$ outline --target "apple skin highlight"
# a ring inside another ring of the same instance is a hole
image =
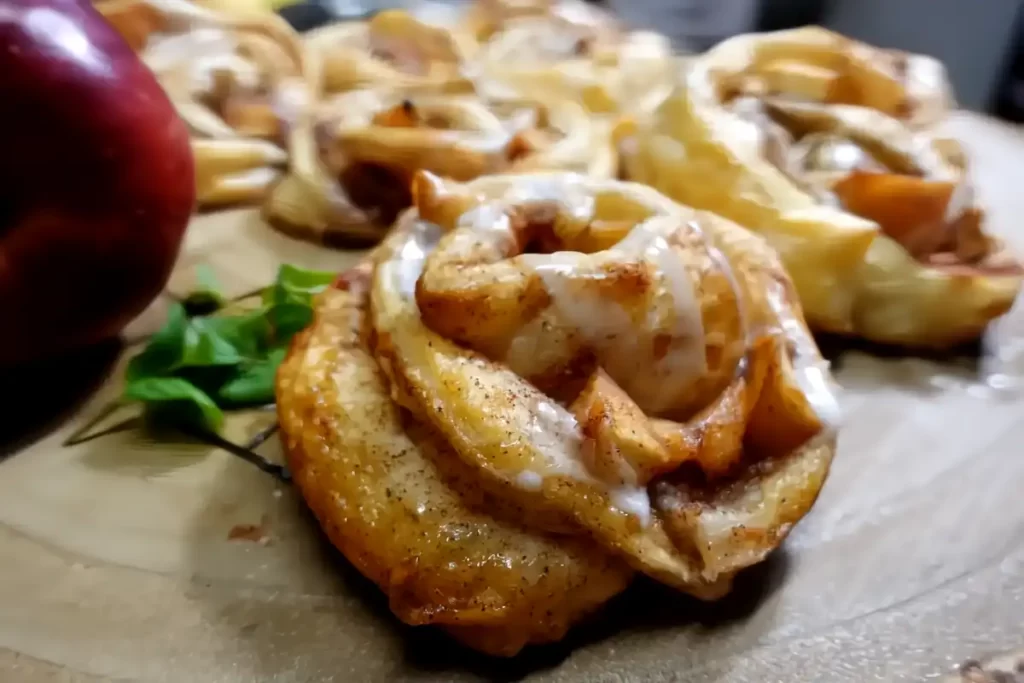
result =
[[[110,25],[84,0],[0,0],[0,188],[0,368],[35,360],[114,337],[160,293],[170,275],[195,203],[195,176],[188,131],[152,73]]]

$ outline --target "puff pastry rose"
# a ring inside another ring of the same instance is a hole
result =
[[[290,172],[265,204],[265,214],[273,224],[297,236],[331,244],[377,243],[391,226],[398,211],[409,206],[409,177],[420,168],[463,181],[485,174],[538,170],[570,170],[607,178],[618,172],[618,159],[610,136],[617,116],[652,111],[670,90],[673,63],[665,40],[655,36],[622,32],[606,13],[581,2],[480,2],[439,13],[429,5],[412,11],[388,10],[364,22],[351,22],[322,28],[304,39],[306,107],[289,136]]]
[[[133,46],[156,76],[192,132],[192,144],[196,162],[197,202],[206,209],[229,204],[260,201],[275,182],[283,175],[288,157],[285,147],[288,126],[301,104],[288,100],[304,73],[302,50],[297,36],[283,19],[271,13],[236,14],[214,10],[185,0],[104,0],[95,6]]]
[[[666,37],[650,31],[627,31],[600,9],[582,2],[539,3],[545,9],[513,14],[495,25],[480,49],[476,75],[477,86],[487,91],[508,91],[538,99],[567,98],[579,102],[594,114],[622,114],[645,115],[651,113],[670,93],[678,64]]]
[[[631,147],[626,164],[630,178],[650,184],[678,200],[725,215],[762,234],[779,252],[794,281],[810,324],[817,329],[907,346],[946,347],[978,337],[989,321],[1007,311],[1020,288],[1022,268],[1001,242],[984,232],[984,209],[976,205],[960,145],[941,136],[933,126],[951,101],[940,65],[926,58],[879,50],[816,27],[731,38],[698,59],[649,125],[624,141]]]
[[[477,51],[477,42],[467,31],[426,21],[402,10],[385,10],[364,21],[350,21],[325,26],[306,35],[303,42],[311,57],[320,63],[323,92],[334,93],[370,87],[381,87],[405,91],[450,92],[464,92],[472,90],[472,84],[465,72],[465,64]]]
[[[609,178],[618,172],[618,159],[611,137],[612,125],[589,117],[581,105],[565,99],[547,105],[527,99],[485,99],[473,94],[401,94],[380,89],[350,91],[325,99],[315,110],[307,139],[293,141],[293,151],[308,150],[310,172],[303,176],[296,172],[302,157],[293,155],[293,173],[275,189],[264,210],[275,225],[296,235],[342,245],[378,243],[391,227],[399,213],[411,205],[410,182],[415,171],[425,170],[461,181],[492,173],[563,169]]]
[[[487,176],[462,185],[419,171],[412,180],[414,205],[368,262],[346,274],[317,301],[314,323],[298,337],[278,375],[277,402],[285,448],[296,483],[333,542],[388,594],[392,611],[409,624],[440,624],[474,648],[510,655],[528,643],[552,641],[625,586],[635,570],[704,599],[725,594],[736,571],[763,560],[813,504],[833,457],[837,408],[827,368],[804,325],[789,279],[762,239],[719,217],[681,206],[645,186],[558,172]]]

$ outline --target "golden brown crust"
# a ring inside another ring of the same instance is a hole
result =
[[[297,485],[334,544],[388,595],[393,612],[409,624],[440,624],[466,643],[488,652],[510,655],[529,642],[550,642],[625,586],[632,567],[694,596],[712,600],[728,592],[734,573],[763,559],[811,507],[828,471],[835,445],[833,401],[826,368],[804,326],[787,277],[763,240],[716,216],[685,209],[647,187],[562,173],[492,176],[462,185],[420,173],[414,182],[415,205],[371,257],[317,299],[314,323],[295,341],[278,375],[277,402],[284,443]],[[556,304],[568,303],[548,281],[535,279],[549,262],[578,273],[573,302],[599,297],[611,318],[616,306],[631,316],[628,357],[609,335],[589,336],[588,320],[565,318]],[[682,387],[703,387],[708,358],[730,343],[746,352],[722,363],[724,386],[704,386],[701,406]],[[542,394],[530,368],[565,379]],[[604,244],[597,252],[549,252],[580,244]],[[655,383],[632,381],[658,367]],[[516,357],[510,339],[534,351]],[[432,307],[450,297],[461,304]],[[520,252],[544,244],[540,254]]]
[[[949,105],[942,69],[922,58],[893,55],[816,27],[733,37],[695,60],[682,85],[665,103],[651,125],[640,132],[625,163],[630,179],[648,183],[680,201],[720,213],[762,234],[779,252],[794,281],[810,324],[817,329],[911,347],[948,347],[978,337],[990,321],[1008,310],[1020,288],[1023,269],[1000,241],[982,232],[983,210],[973,204],[962,148],[937,135],[931,127]],[[812,155],[816,144],[847,144],[845,166],[826,167]]]
[[[491,503],[436,436],[392,405],[386,384],[368,351],[361,330],[366,302],[365,282],[357,275],[346,283],[348,290],[330,289],[317,300],[315,323],[295,339],[277,378],[278,406],[288,462],[296,484],[333,544],[364,574],[388,593],[391,609],[407,624],[441,624],[461,641],[492,654],[512,655],[528,643],[558,641],[571,625],[625,587],[631,572],[587,541],[529,533],[486,512]]]
[[[652,34],[621,32],[604,12],[578,0],[524,3],[483,1],[431,17],[426,10],[380,12],[370,20],[329,25],[303,37],[303,82],[291,94],[299,109],[288,127],[289,174],[264,205],[264,214],[271,223],[289,234],[323,244],[362,244],[382,238],[399,210],[408,207],[407,184],[413,172],[420,169],[463,180],[493,173],[561,169],[612,178],[619,166],[611,135],[614,115],[648,113],[668,94],[675,66],[666,39]],[[259,124],[259,112],[246,112],[245,126]],[[360,192],[369,185],[387,192]],[[415,115],[397,115],[405,108],[415,110]]]
[[[531,377],[538,357],[560,363],[588,351],[562,332],[562,323],[545,309],[534,318],[546,321],[542,328],[520,325],[516,307],[525,305],[514,283],[532,281],[531,263],[490,251],[495,228],[482,226],[484,238],[477,249],[463,227],[448,233],[425,261],[416,287],[399,295],[406,256],[427,248],[401,231],[385,245],[374,280],[372,318],[377,337],[376,354],[392,382],[401,387],[402,402],[435,428],[494,487],[531,509],[548,510],[555,519],[571,518],[605,544],[625,555],[636,567],[682,589],[707,597],[721,593],[733,570],[695,560],[673,543],[656,517],[643,529],[611,501],[633,494],[614,490],[624,479],[603,483],[590,475],[566,475],[562,452],[582,439],[587,467],[600,473],[603,458],[625,458],[634,470],[651,475],[692,461],[718,481],[727,481],[755,454],[744,453],[743,442],[748,433],[747,417],[755,412],[772,413],[774,427],[797,445],[824,428],[798,378],[820,359],[796,311],[784,272],[760,239],[717,217],[688,211],[643,187],[560,174],[540,174],[520,181],[514,176],[489,176],[459,188],[450,184],[416,192],[419,212],[451,231],[443,216],[489,215],[488,203],[509,194],[528,198],[530,186],[543,188],[546,193],[594,197],[602,215],[664,215],[667,227],[697,225],[731,265],[748,319],[747,334],[764,341],[753,346],[743,371],[723,393],[711,392],[706,408],[681,420],[653,419],[649,438],[639,436],[635,405],[655,405],[648,399],[605,391],[598,401],[586,389],[568,408],[587,418],[582,435],[555,430],[542,449],[531,436],[537,412],[561,410],[516,373]],[[476,321],[463,327],[476,333],[461,341],[482,352],[486,359],[440,335],[418,311],[425,286],[436,296],[479,294],[484,309],[449,308],[449,316]],[[543,330],[533,344],[545,350],[532,357],[498,356],[485,331],[492,325],[522,340],[526,329]],[[808,509],[827,468],[832,446],[827,442],[804,488],[786,494],[802,510]],[[609,250],[573,260],[591,291],[575,288],[582,301],[609,286],[603,279],[589,280],[590,265],[619,254]],[[632,381],[643,374],[643,351],[638,348],[636,375],[606,365],[618,352],[596,356],[616,382]],[[736,299],[713,297],[715,308],[701,315],[698,303],[693,313],[708,320],[735,309]],[[450,276],[439,263],[449,253],[462,259]],[[672,403],[658,403],[659,410],[673,416]],[[713,271],[715,259],[707,256],[703,267]],[[638,326],[633,332],[639,340],[647,334]],[[651,467],[638,462],[649,455]],[[521,484],[536,477],[536,486]],[[653,452],[642,452],[653,441]],[[779,380],[766,385],[769,375]]]
[[[421,169],[464,180],[499,171],[528,172],[545,167],[583,172],[609,178],[618,170],[610,126],[590,118],[581,106],[567,99],[547,105],[529,99],[488,99],[475,95],[414,95],[362,89],[332,96],[308,113],[315,119],[308,128],[320,134],[292,140],[294,145],[309,148],[314,172],[302,176],[293,162],[293,173],[274,190],[263,210],[269,221],[290,233],[325,244],[376,242],[387,232],[398,213],[412,203],[408,187],[412,173]]]

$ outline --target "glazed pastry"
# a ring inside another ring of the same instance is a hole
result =
[[[625,564],[589,541],[531,533],[513,520],[495,515],[489,497],[473,484],[472,475],[429,428],[408,418],[390,398],[389,387],[362,334],[368,306],[369,273],[351,272],[319,299],[315,324],[298,336],[279,372],[279,410],[294,479],[331,540],[361,572],[387,592],[391,610],[406,623],[439,625],[470,646],[497,655],[512,655],[528,643],[560,640],[571,625],[626,587],[632,573]]]
[[[762,239],[719,217],[683,207],[645,186],[566,173],[496,175],[461,184],[420,171],[413,177],[413,205],[375,254],[318,300],[314,322],[293,346],[278,376],[277,403],[285,448],[296,483],[335,545],[387,593],[394,613],[409,624],[441,624],[473,647],[508,656],[527,643],[554,640],[624,586],[634,570],[706,600],[725,595],[736,572],[763,559],[811,507],[827,474],[834,448],[838,412],[829,374],[804,324],[789,278]]]
[[[617,35],[621,30],[620,24],[610,13],[595,5],[579,0],[475,0],[459,20],[459,24],[466,27],[480,42],[486,42],[519,20],[528,19],[541,19],[552,20],[587,31],[589,36],[601,38]]]
[[[285,148],[287,127],[297,107],[286,98],[303,76],[302,52],[297,36],[281,17],[268,13],[238,15],[220,12],[183,0],[107,0],[96,7],[140,53],[147,66],[152,69],[193,135],[193,151],[196,159],[197,201],[202,209],[232,204],[259,202],[282,175],[288,158]]]
[[[722,99],[729,100],[742,96],[765,97],[780,96],[801,101],[862,106],[881,112],[913,128],[928,127],[941,121],[955,103],[943,64],[931,57],[873,47],[819,27],[810,26],[796,29],[760,34],[742,35],[723,43],[705,56],[712,62],[710,78]]]
[[[484,174],[547,170],[570,170],[607,178],[618,173],[618,159],[609,137],[619,115],[637,119],[652,111],[669,92],[674,64],[665,40],[651,34],[622,32],[606,13],[581,2],[480,2],[463,9],[439,10],[428,4],[409,12],[394,10],[379,13],[370,20],[325,27],[305,39],[304,95],[295,98],[310,102],[289,135],[290,171],[263,206],[267,220],[287,233],[321,243],[344,246],[375,244],[386,234],[398,213],[409,205],[409,177],[419,168],[464,181]]]
[[[620,131],[628,177],[651,185],[681,201],[720,213],[762,234],[781,256],[796,285],[810,325],[816,329],[905,346],[945,348],[978,337],[989,322],[1009,309],[1020,287],[1022,268],[1001,242],[984,232],[984,211],[974,200],[963,152],[955,141],[940,137],[932,126],[950,103],[941,67],[931,60],[874,49],[817,27],[731,38],[695,61],[682,82],[646,128]]]
[[[330,246],[362,246],[379,242],[400,210],[408,205],[407,179],[398,178],[392,169],[344,161],[336,154],[328,155],[329,140],[342,121],[353,122],[347,128],[371,126],[374,114],[408,98],[473,92],[473,85],[465,73],[465,62],[476,50],[475,38],[466,30],[456,26],[461,14],[446,15],[450,25],[428,21],[397,9],[377,13],[372,19],[328,25],[307,35],[303,40],[304,70],[301,88],[294,89],[292,100],[304,103],[288,135],[289,171],[264,204],[263,215],[270,224],[295,237]],[[356,109],[344,111],[347,103]]]
[[[589,4],[556,2],[548,12],[521,13],[505,20],[490,35],[480,52],[478,86],[490,90],[506,90],[539,99],[554,96],[576,100],[596,114],[649,114],[667,97],[671,90],[677,64],[668,39],[659,34],[647,31],[626,31],[600,10]]]
[[[610,178],[618,172],[618,160],[611,139],[611,124],[589,117],[582,106],[566,99],[546,105],[526,100],[487,100],[475,95],[401,95],[382,90],[356,90],[332,96],[316,108],[316,121],[306,141],[293,140],[293,149],[315,147],[317,173],[323,173],[323,191],[314,192],[288,179],[275,189],[264,209],[272,223],[287,232],[333,245],[376,244],[387,232],[400,212],[411,204],[409,184],[414,172],[421,169],[464,181],[495,172],[527,172],[539,169],[565,169]]]
[[[321,62],[322,89],[326,94],[371,87],[378,87],[409,92],[467,92],[474,88],[465,71],[465,64],[475,53],[478,45],[472,36],[456,27],[433,25],[401,10],[387,10],[375,14],[370,20],[346,22],[325,26],[307,35],[304,41],[311,58]]]

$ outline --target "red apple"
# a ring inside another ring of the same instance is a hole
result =
[[[100,341],[115,335],[157,296],[169,277],[194,205],[194,169],[187,130],[154,77],[123,40],[86,0],[0,0],[0,317],[0,368]]]

